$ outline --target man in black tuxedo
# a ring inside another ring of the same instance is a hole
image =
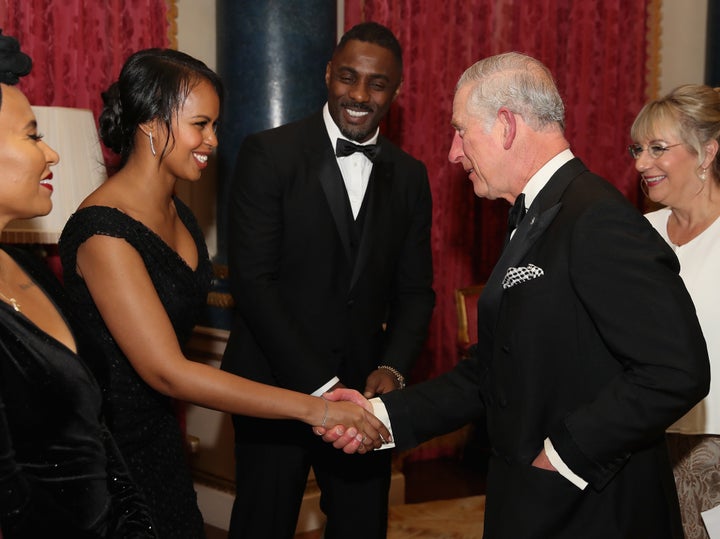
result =
[[[375,23],[363,23],[351,29],[340,41],[325,71],[329,99],[324,109],[306,119],[247,137],[239,152],[230,201],[230,281],[236,306],[234,324],[221,368],[256,381],[317,395],[335,387],[355,388],[369,397],[401,388],[424,343],[434,303],[430,243],[431,195],[425,166],[379,134],[378,125],[399,93],[402,77],[401,47],[389,29]],[[322,491],[321,506],[328,518],[325,538],[385,537],[390,473],[390,452],[377,452],[366,455],[343,455],[317,438],[304,425],[234,416],[236,442],[237,493],[230,528],[230,538],[292,538],[310,466]]]
[[[611,185],[591,172],[573,155],[563,134],[564,106],[549,71],[540,62],[522,54],[510,53],[481,60],[464,73],[456,88],[452,121],[455,133],[448,158],[464,167],[478,197],[504,198],[518,206],[521,219],[486,284],[478,305],[478,342],[473,357],[441,377],[370,401],[377,416],[390,420],[395,443],[405,449],[481,416],[486,419],[492,450],[487,479],[485,533],[486,539],[609,538],[655,539],[682,536],[677,498],[663,431],[708,392],[709,366],[706,347],[691,301],[679,277],[678,259],[638,211]],[[360,395],[338,389],[327,398],[350,398],[367,405]],[[332,430],[324,438],[342,447],[349,440]]]

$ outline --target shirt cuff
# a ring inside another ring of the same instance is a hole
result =
[[[325,393],[331,388],[339,382],[339,378],[336,376],[329,381],[318,389],[311,393],[312,396],[321,397]]]
[[[569,467],[562,460],[552,444],[549,438],[544,439],[544,448],[547,458],[560,474],[571,482],[580,489],[584,490],[588,484],[586,481],[571,471]]]
[[[381,399],[376,397],[369,400],[373,408],[372,412],[375,416],[378,419],[387,427],[390,432],[391,436],[393,436],[392,427],[387,409],[384,403]],[[390,442],[382,445],[378,450],[390,449],[395,447],[395,442]]]

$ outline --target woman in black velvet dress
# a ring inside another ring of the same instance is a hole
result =
[[[63,313],[64,295],[57,280],[41,262],[27,252],[5,246],[0,248],[0,525],[4,539],[27,538],[156,538],[147,508],[141,500],[112,438],[100,419],[102,398],[99,386],[87,367],[76,354],[75,336]],[[31,59],[20,52],[16,39],[0,34],[0,231],[13,219],[45,215],[51,210],[52,176],[50,167],[58,162],[58,155],[43,142],[32,110],[25,96],[13,84],[30,71]]]
[[[135,53],[125,63],[118,81],[103,95],[105,106],[100,118],[100,133],[103,143],[121,156],[121,168],[83,202],[65,226],[59,245],[65,285],[77,316],[82,319],[81,352],[97,361],[92,366],[104,389],[108,424],[144,497],[148,500],[158,532],[163,539],[195,539],[205,535],[190,472],[185,460],[182,434],[173,411],[172,397],[230,413],[276,419],[293,419],[317,426],[343,425],[358,432],[354,444],[363,451],[380,445],[380,435],[389,440],[389,433],[375,417],[352,403],[338,403],[257,383],[184,358],[181,346],[186,342],[206,300],[212,269],[202,234],[190,210],[174,195],[177,180],[198,181],[218,141],[214,132],[220,111],[221,84],[218,76],[198,60],[175,50],[148,49]]]

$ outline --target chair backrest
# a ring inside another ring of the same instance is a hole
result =
[[[461,358],[465,357],[468,347],[477,341],[477,302],[485,284],[481,284],[455,289],[455,296],[458,324],[457,343]]]

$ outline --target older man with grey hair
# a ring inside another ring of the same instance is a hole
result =
[[[405,449],[479,418],[486,420],[492,451],[487,481],[485,538],[682,538],[677,497],[664,441],[664,431],[708,392],[709,368],[706,346],[689,296],[679,276],[677,258],[642,216],[613,186],[587,169],[572,153],[563,133],[564,107],[550,72],[540,61],[515,52],[483,59],[465,71],[456,88],[452,120],[455,132],[448,158],[464,168],[478,197],[505,199],[514,204],[516,226],[485,287],[478,306],[478,341],[473,357],[438,378],[367,401],[347,390],[335,390],[328,398],[350,398],[372,407],[378,416],[388,418],[396,445]],[[354,443],[333,430],[323,436],[337,446]]]

